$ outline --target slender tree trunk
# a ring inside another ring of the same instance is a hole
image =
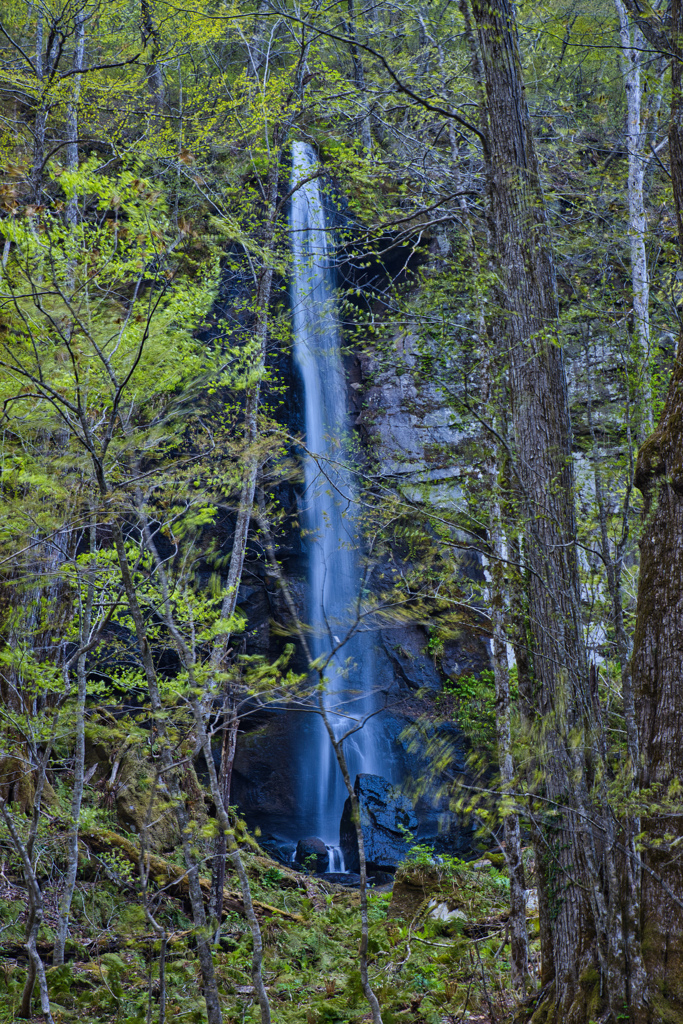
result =
[[[507,531],[506,538],[511,579],[509,584],[510,600],[510,638],[513,648],[517,672],[519,709],[522,727],[528,735],[533,735],[536,718],[536,695],[532,669],[531,642],[528,633],[528,581],[524,572],[522,553],[518,535],[513,527]],[[541,985],[545,990],[552,984],[554,977],[554,965],[550,899],[551,888],[546,867],[547,862],[545,840],[536,818],[532,799],[529,817],[532,843],[534,851],[537,892],[539,905],[539,923],[541,962]],[[527,762],[525,769],[528,791],[533,794],[535,765]],[[511,524],[517,519],[516,502],[509,501],[506,511]],[[512,489],[507,479],[507,491],[512,494]]]
[[[351,814],[355,829],[359,855],[361,938],[359,950],[359,961],[362,989],[371,1011],[373,1024],[383,1024],[379,1000],[370,982],[368,970],[369,924],[367,896],[367,868],[360,811],[360,806],[348,768],[343,747],[343,742],[346,736],[338,738],[335,734],[334,729],[324,702],[324,670],[318,670],[321,684],[318,701],[320,712],[344,780],[351,804]]]
[[[671,63],[671,107],[669,133],[670,164],[674,202],[676,208],[679,250],[683,261],[683,79],[683,0],[671,0],[671,33],[670,50],[673,55]]]
[[[262,973],[263,955],[263,943],[259,924],[254,909],[249,881],[230,824],[227,808],[224,803],[212,754],[211,741],[206,726],[204,713],[200,700],[196,695],[199,688],[195,673],[195,656],[187,646],[174,618],[170,598],[170,592],[165,567],[154,542],[146,513],[137,497],[138,513],[146,548],[153,558],[162,594],[163,606],[163,619],[175,643],[182,664],[187,672],[191,691],[190,703],[200,747],[204,755],[209,776],[210,788],[220,828],[226,838],[229,854],[239,878],[244,909],[252,935],[252,977],[261,1015],[262,1024],[270,1024],[271,1018],[269,1000]],[[187,817],[183,803],[182,812],[185,817],[184,826],[181,830],[187,863],[193,863],[198,890],[198,872],[189,848]],[[202,922],[202,940],[207,957],[211,957],[211,948],[209,944],[203,904],[200,891],[201,913],[197,912],[197,916]],[[220,1006],[211,962],[211,975],[214,980],[216,1020],[220,1021]],[[205,993],[210,1024],[212,1020],[208,998]],[[192,873],[188,870],[188,882]]]
[[[221,748],[221,764],[218,779],[220,797],[225,810],[229,810],[229,803],[232,773],[236,749],[239,720],[235,703],[235,696],[231,689],[225,696],[222,710],[223,718],[223,738]],[[225,881],[225,860],[227,849],[226,836],[223,829],[219,828],[215,849],[212,869],[211,892],[209,903],[209,915],[217,921],[216,942],[219,938],[223,906],[223,893]]]
[[[148,921],[160,940],[159,975],[158,1024],[165,1024],[167,995],[166,988],[166,959],[168,940],[168,934],[164,925],[158,922],[151,911],[149,895],[149,860],[147,854],[147,838],[152,816],[159,780],[159,773],[157,769],[149,797],[145,820],[140,833],[140,854],[138,866],[144,910]],[[151,1024],[152,1014],[152,978],[151,957],[150,953],[148,997],[147,1024]]]
[[[50,1008],[48,990],[44,966],[37,948],[38,933],[44,917],[42,894],[34,869],[30,852],[22,842],[4,800],[0,804],[0,809],[16,850],[22,860],[23,870],[28,892],[28,915],[26,925],[26,947],[29,958],[28,974],[17,1016],[22,1019],[32,1018],[31,1006],[33,990],[37,979],[39,987],[41,1010],[48,1024],[54,1024]]]
[[[156,672],[144,622],[126,552],[124,539],[119,522],[115,518],[112,523],[112,530],[121,576],[146,678],[154,720],[153,727],[157,733],[161,763],[165,773],[165,780],[172,798],[187,870],[188,889],[196,935],[197,951],[202,977],[208,1024],[222,1024],[222,1016],[214,968],[212,951],[207,929],[207,922],[197,865],[193,856],[189,838],[189,819],[173,766],[173,756],[165,737],[165,729],[163,725],[163,709]],[[100,471],[101,486],[103,497],[107,497],[107,489]]]
[[[609,925],[611,970],[614,977],[612,988],[616,987],[618,973],[622,972],[625,978],[625,1001],[635,1018],[644,1011],[647,985],[642,952],[641,917],[641,894],[638,846],[638,836],[641,831],[640,815],[611,809],[606,774],[603,770],[600,788],[602,795],[606,845],[611,849],[623,848],[623,855],[608,857],[608,882],[611,894],[609,903],[610,921]],[[624,551],[629,536],[632,481],[632,470],[630,466],[621,510],[622,532],[614,553],[609,539],[607,510],[599,454],[592,416],[593,383],[590,345],[586,341],[585,350],[587,381],[587,419],[593,445],[593,477],[600,535],[600,548],[612,610],[617,653],[620,669],[628,754],[624,775],[632,798],[638,795],[640,764],[640,746],[631,671],[631,644],[624,623],[622,591],[621,583]],[[595,702],[596,716],[601,716],[596,672],[593,668],[591,688]],[[598,737],[603,763],[607,770],[608,759],[605,733],[602,726]],[[627,410],[627,449],[632,452],[629,410]]]
[[[97,567],[95,562],[96,552],[96,525],[93,521],[89,528],[90,563],[87,574],[87,591],[80,624],[80,643],[81,651],[76,661],[77,687],[75,726],[74,778],[71,805],[71,829],[67,844],[67,868],[64,888],[60,902],[58,923],[56,931],[53,958],[53,965],[63,964],[70,911],[77,876],[79,823],[84,786],[85,760],[85,706],[87,695],[87,646],[90,639]]]
[[[252,978],[256,995],[260,1010],[262,1024],[270,1024],[271,1019],[270,1003],[263,977],[263,946],[262,935],[251,897],[251,889],[241,856],[231,828],[227,810],[222,801],[218,778],[212,756],[210,739],[206,730],[203,713],[199,701],[194,697],[191,702],[196,727],[209,772],[210,788],[216,807],[219,824],[226,838],[230,857],[239,879],[245,913],[252,936]]]
[[[346,24],[346,31],[349,38],[349,44],[354,74],[354,82],[358,93],[361,110],[358,120],[362,145],[368,155],[372,153],[373,143],[370,116],[368,108],[367,90],[365,78],[365,71],[361,53],[358,45],[357,34],[356,13],[354,0],[347,0],[348,20]]]
[[[44,917],[44,909],[42,893],[35,870],[35,844],[42,813],[42,799],[46,778],[47,767],[53,750],[58,723],[58,715],[55,710],[51,733],[42,755],[37,757],[37,750],[33,750],[33,761],[38,765],[36,789],[31,822],[26,843],[22,841],[4,799],[0,801],[0,809],[16,852],[22,863],[27,892],[26,948],[29,959],[27,975],[17,1016],[22,1019],[30,1019],[33,990],[38,980],[42,1013],[49,1024],[53,1024],[49,1002],[49,997],[44,965],[37,948],[38,933]]]
[[[143,46],[150,49],[150,58],[145,65],[145,74],[155,114],[155,119],[157,122],[163,110],[164,100],[164,86],[163,71],[160,61],[160,43],[159,30],[154,18],[152,0],[141,0],[141,32]]]
[[[258,415],[261,393],[261,379],[266,359],[273,274],[272,264],[268,263],[262,267],[257,281],[256,308],[256,334],[259,345],[256,380],[247,393],[244,416],[245,462],[237,517],[221,613],[222,619],[229,621],[235,612],[246,552],[259,466],[258,437]],[[238,725],[236,693],[232,684],[227,682],[223,696],[223,712],[228,709],[229,720],[228,733],[224,733],[223,758],[221,762],[222,792],[222,806],[227,813],[233,761],[235,757]],[[219,940],[222,911],[222,895],[225,872],[226,839],[219,816],[219,831],[216,839],[212,869],[212,886],[211,913],[219,921],[215,939]],[[277,198],[279,182],[279,162],[276,156],[272,163],[266,184],[267,215],[264,230],[264,246],[267,251],[273,244],[277,220]],[[212,651],[211,666],[214,673],[224,668],[231,634],[227,633],[216,638]],[[225,736],[230,736],[231,742],[225,743]]]
[[[60,34],[57,30],[53,34],[53,41],[48,53],[44,51],[44,37],[45,31],[44,14],[39,12],[36,30],[36,51],[34,63],[36,82],[38,92],[36,113],[33,131],[33,158],[30,178],[34,203],[38,205],[42,202],[42,187],[45,158],[45,144],[50,103],[49,92],[50,84],[49,80],[59,55],[59,46]]]
[[[81,74],[77,73],[72,78],[72,94],[67,106],[66,119],[66,134],[68,142],[65,148],[66,156],[66,164],[69,170],[77,170],[79,165],[78,148],[79,125],[78,118],[78,105],[81,88]],[[84,67],[85,47],[85,16],[83,12],[79,12],[75,18],[75,48],[73,66],[73,70],[81,73]],[[72,227],[77,223],[78,215],[78,196],[76,193],[68,200],[65,211],[65,219],[68,226]]]
[[[633,302],[634,332],[637,339],[640,362],[640,441],[652,430],[652,396],[651,391],[649,293],[650,287],[645,238],[647,224],[644,201],[644,181],[648,158],[646,149],[650,134],[644,117],[641,72],[645,39],[636,25],[631,32],[628,15],[622,0],[614,0],[619,21],[622,71],[624,76],[627,105],[628,194],[629,214],[629,235]]]
[[[254,20],[251,36],[247,44],[247,73],[254,81],[258,81],[260,71],[263,66],[266,57],[264,43],[267,20],[266,16],[269,9],[269,0],[259,0],[259,5]]]
[[[497,496],[493,493],[489,532],[489,542],[492,554],[491,575],[492,660],[494,673],[496,734],[501,787],[501,798],[504,804],[512,801],[515,785],[515,770],[512,752],[510,682],[507,658],[506,616],[505,612],[506,596],[503,580],[505,557],[500,511]],[[526,919],[526,887],[519,816],[506,808],[503,819],[504,837],[504,852],[510,880],[511,977],[513,987],[523,990],[526,984],[529,958]]]
[[[310,671],[316,675],[320,683],[318,706],[345,783],[351,804],[352,819],[354,823],[359,854],[361,935],[359,951],[359,963],[363,992],[371,1011],[373,1024],[382,1024],[381,1007],[369,979],[368,966],[369,921],[367,899],[367,871],[359,803],[349,772],[342,744],[349,734],[337,739],[324,703],[325,686],[324,669],[315,665],[305,632],[299,619],[294,601],[277,559],[263,499],[261,494],[259,500],[259,519],[267,556],[284,598]]]
[[[33,199],[36,204],[40,202],[42,183],[42,171],[44,160],[44,150],[47,119],[47,113],[42,95],[38,97],[36,115],[33,133],[33,157],[31,173],[31,180]],[[38,12],[36,31],[36,49],[34,63],[38,89],[42,89],[42,83],[44,72],[44,20],[42,12]]]

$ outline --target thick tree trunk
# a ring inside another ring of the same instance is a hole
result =
[[[660,800],[660,812],[643,818],[642,827],[647,836],[642,881],[643,949],[649,987],[649,1007],[636,1018],[639,1022],[683,1019],[683,916],[677,901],[683,898],[683,867],[678,850],[683,831],[680,814],[680,799],[668,791],[683,778],[683,643],[683,406],[683,338],[679,337],[678,351],[666,403],[658,428],[639,451],[635,481],[646,497],[646,523],[640,545],[641,557],[632,671],[641,750],[641,788],[654,787],[651,801]],[[672,177],[679,232],[679,245],[683,261],[683,147],[681,79],[681,42],[683,38],[683,2],[672,0],[672,103],[669,139]]]
[[[667,789],[683,777],[683,643],[683,410],[683,370],[681,343],[664,413],[657,430],[639,452],[635,484],[646,494],[648,506],[645,529],[640,545],[641,555],[633,665],[633,681],[642,755],[641,788],[655,787],[649,802],[660,801],[664,804],[661,813],[643,817],[642,828],[647,835],[647,847],[643,855],[646,868],[655,871],[659,878],[645,871],[642,882],[643,944],[651,998],[650,1014],[640,1019],[650,1021],[683,1019],[683,915],[667,889],[683,898],[683,870],[678,845],[683,834],[679,797],[667,798]]]
[[[648,983],[648,1004],[632,1017],[640,1024],[683,1019],[683,865],[680,858],[680,843],[683,836],[678,791],[683,773],[683,584],[683,339],[679,336],[678,350],[663,415],[656,430],[639,451],[634,482],[647,499],[642,542],[632,674],[641,756],[641,788],[652,792],[643,801],[642,831],[646,836],[643,853],[642,892],[643,954]],[[683,263],[683,107],[682,84],[683,0],[671,0],[670,38],[664,41],[672,56],[671,75],[672,92],[669,143],[673,192],[677,216],[680,254]],[[655,44],[659,39],[646,19],[640,24],[646,37]]]
[[[571,431],[562,354],[555,337],[557,314],[556,284],[545,205],[524,89],[513,8],[509,0],[476,0],[472,5],[485,72],[489,119],[488,159],[493,257],[497,267],[508,360],[516,475],[519,489],[529,583],[528,606],[537,717],[543,721],[538,733],[539,766],[544,772],[544,796],[556,810],[552,823],[546,822],[546,862],[540,874],[554,891],[544,894],[553,911],[552,964],[543,963],[544,978],[554,978],[556,1011],[563,1024],[582,1021],[585,980],[597,965],[606,977],[608,949],[606,897],[601,884],[602,868],[588,800],[584,744],[575,740],[592,727],[592,710],[582,638],[571,454]]]

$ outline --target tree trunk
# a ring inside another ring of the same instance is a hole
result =
[[[188,889],[196,935],[197,950],[203,984],[203,993],[206,1006],[208,1024],[222,1024],[222,1016],[211,947],[207,931],[207,923],[197,865],[193,855],[189,838],[189,821],[182,794],[179,789],[173,763],[173,756],[164,735],[163,710],[155,668],[145,626],[127,556],[123,534],[119,522],[114,518],[112,525],[114,543],[129,611],[134,624],[135,633],[145,674],[160,751],[160,758],[165,774],[165,780],[172,797],[187,870]],[[107,496],[106,482],[99,472],[103,497]]]
[[[641,904],[643,955],[648,985],[648,1000],[631,1017],[638,1024],[683,1019],[683,919],[680,908],[683,897],[683,869],[678,848],[683,834],[677,792],[683,772],[683,749],[680,738],[683,727],[683,535],[683,335],[679,335],[678,351],[660,424],[638,453],[634,482],[645,496],[645,523],[640,546],[640,570],[632,667],[632,680],[640,746],[640,783],[643,793],[642,831],[647,838],[641,846],[643,862]],[[639,5],[630,0],[626,4],[652,46],[671,54],[671,116],[669,132],[670,167],[677,220],[680,257],[683,264],[683,104],[682,85],[683,1],[671,0],[668,38],[662,36],[664,22],[641,12]],[[641,864],[630,857],[631,872],[637,878]]]
[[[627,12],[622,0],[614,0],[619,22],[622,72],[624,76],[627,105],[628,195],[629,213],[629,234],[634,327],[640,359],[639,376],[640,407],[639,440],[643,439],[653,428],[651,387],[649,296],[650,285],[645,243],[646,219],[644,200],[644,182],[648,159],[647,147],[650,140],[650,127],[647,123],[647,112],[643,110],[643,94],[641,71],[645,41],[640,29],[635,25],[632,32]],[[648,95],[657,95],[654,91]]]
[[[33,156],[30,176],[33,200],[36,205],[40,205],[42,198],[42,187],[45,158],[45,145],[50,103],[48,96],[49,85],[46,81],[50,76],[58,59],[60,35],[58,31],[54,31],[52,44],[48,52],[43,53],[45,29],[44,13],[38,13],[36,32],[36,51],[34,65],[38,95],[37,106],[33,131]]]
[[[228,812],[231,785],[232,771],[235,757],[239,719],[235,705],[234,693],[230,690],[225,696],[222,713],[224,717],[220,773],[218,779],[220,795],[224,809]],[[209,915],[217,921],[216,942],[219,938],[223,907],[223,893],[225,881],[225,860],[227,849],[225,830],[220,827],[216,840],[212,869],[211,892],[209,903]]]
[[[39,987],[41,1010],[48,1024],[54,1024],[50,1009],[45,969],[37,948],[38,933],[44,917],[42,894],[35,872],[30,851],[22,842],[4,801],[0,802],[0,809],[16,850],[22,861],[24,876],[27,885],[28,907],[26,926],[26,948],[29,959],[27,977],[17,1015],[20,1019],[30,1019],[32,1015],[31,1008],[33,990],[37,979]]]
[[[155,121],[158,119],[163,110],[164,98],[164,86],[163,71],[159,59],[160,51],[159,30],[154,20],[154,16],[150,0],[141,0],[141,32],[143,47],[150,47],[150,59],[145,64],[145,74],[155,114]]]
[[[680,339],[679,350],[665,408],[658,429],[640,450],[636,470],[636,485],[645,493],[647,504],[646,526],[640,545],[641,556],[633,660],[633,682],[642,756],[640,781],[643,791],[655,786],[650,799],[664,802],[659,814],[644,812],[641,828],[648,836],[643,857],[646,867],[659,875],[664,884],[646,870],[642,880],[643,946],[652,1003],[650,1014],[637,1019],[649,1021],[683,1019],[683,917],[666,888],[683,897],[683,870],[678,845],[683,834],[678,797],[667,798],[668,786],[677,785],[683,774],[683,643],[683,467],[683,365]]]
[[[257,279],[256,308],[256,335],[259,342],[258,362],[255,382],[247,392],[244,417],[244,436],[247,447],[235,531],[221,611],[221,618],[229,622],[235,612],[246,552],[259,467],[258,436],[258,414],[261,396],[261,378],[266,360],[273,272],[272,265],[265,263]],[[237,702],[233,685],[227,682],[223,696],[224,706],[231,709],[229,731],[224,733],[223,756],[221,763],[223,806],[227,814],[232,765],[235,756],[238,725]],[[220,930],[223,881],[225,873],[226,838],[217,809],[219,830],[215,843],[212,870],[212,896],[210,912],[219,921],[216,936],[218,942]],[[272,246],[276,230],[278,209],[279,159],[275,154],[266,183],[267,214],[263,234],[264,247],[266,251]],[[230,633],[217,636],[213,646],[211,658],[211,670],[216,673],[223,668],[228,652]],[[226,746],[225,739],[229,735],[232,742]]]
[[[239,878],[245,915],[249,923],[252,936],[252,979],[261,1014],[261,1024],[270,1024],[271,1019],[269,999],[263,978],[263,941],[251,894],[251,887],[229,821],[227,809],[224,804],[212,754],[210,738],[206,728],[204,711],[197,693],[200,689],[195,674],[196,664],[194,654],[188,647],[176,623],[171,605],[168,579],[163,561],[160,557],[151,532],[149,521],[138,492],[138,512],[145,546],[153,558],[162,595],[162,609],[163,619],[173,639],[183,666],[187,672],[191,695],[189,702],[192,710],[197,737],[207,765],[211,793],[216,809],[219,826],[227,840],[228,851]],[[197,866],[190,849],[188,821],[184,803],[176,800],[176,809],[188,871],[188,879],[195,923],[199,930],[197,943],[205,986],[205,998],[209,1023],[221,1024],[222,1019],[201,892]],[[213,987],[207,992],[206,980],[210,973]],[[199,904],[195,907],[194,886],[199,896]]]
[[[349,45],[354,72],[354,82],[358,93],[361,112],[357,120],[358,128],[363,148],[368,156],[372,153],[373,144],[364,67],[361,53],[358,46],[356,16],[354,0],[347,0],[348,20],[346,24],[346,31],[349,38]]]
[[[683,100],[682,85],[683,53],[683,0],[671,0],[671,35],[670,50],[673,55],[671,65],[671,107],[669,139],[670,163],[673,193],[677,219],[679,250],[683,262]],[[681,354],[679,345],[679,360]]]
[[[493,493],[489,530],[489,539],[493,560],[491,567],[492,582],[491,586],[492,654],[495,688],[495,712],[497,747],[501,786],[501,798],[504,804],[512,801],[515,784],[515,772],[512,750],[510,687],[505,626],[505,609],[506,595],[503,580],[504,553],[498,496]],[[528,972],[528,940],[526,922],[526,885],[522,855],[521,829],[518,815],[505,806],[503,813],[504,853],[510,879],[511,980],[514,988],[524,990]]]
[[[664,410],[658,428],[638,453],[635,482],[646,498],[645,526],[640,545],[641,557],[632,671],[641,750],[641,785],[644,790],[653,787],[650,803],[659,802],[658,812],[643,813],[642,829],[647,835],[643,857],[645,868],[642,879],[643,951],[649,986],[649,1007],[633,1018],[639,1023],[683,1019],[683,917],[675,899],[683,899],[683,867],[678,849],[683,832],[676,789],[683,774],[683,645],[683,497],[683,336],[679,336],[678,350]],[[671,0],[672,99],[669,139],[673,190],[677,215],[681,258],[683,263],[683,144],[681,80],[682,76],[683,2]]]
[[[87,593],[80,624],[80,652],[76,661],[77,688],[75,729],[74,778],[71,805],[71,831],[67,841],[67,870],[60,904],[53,956],[53,966],[63,964],[71,904],[77,878],[79,822],[84,788],[85,760],[85,707],[87,695],[87,647],[89,643],[92,625],[96,571],[96,523],[93,519],[89,527],[90,561],[87,572]]]
[[[266,552],[272,571],[278,582],[311,673],[319,678],[318,706],[344,780],[351,804],[351,813],[355,828],[359,853],[361,940],[359,951],[359,963],[362,989],[371,1011],[373,1024],[382,1024],[381,1008],[369,978],[368,967],[369,920],[367,898],[367,881],[366,862],[359,804],[349,772],[343,748],[343,742],[354,730],[348,732],[338,739],[335,734],[324,704],[325,686],[324,667],[316,666],[312,657],[306,634],[298,617],[297,611],[291,592],[277,560],[262,493],[259,497],[260,524],[264,539]]]
[[[498,270],[507,351],[515,454],[529,578],[528,610],[537,716],[544,721],[539,733],[539,752],[545,777],[544,796],[556,809],[546,847],[549,859],[540,876],[552,880],[554,892],[544,894],[553,905],[552,964],[543,963],[544,978],[554,978],[554,1003],[563,1022],[580,1021],[582,977],[598,965],[605,974],[608,942],[606,900],[600,885],[601,867],[588,804],[584,748],[575,738],[591,725],[592,714],[582,633],[573,492],[570,419],[562,354],[555,337],[557,314],[556,284],[544,198],[524,91],[513,6],[508,0],[476,0],[472,5],[485,72],[490,130],[486,155],[489,177],[493,261]]]
[[[66,164],[69,170],[77,170],[79,165],[78,150],[78,104],[81,88],[81,74],[77,73],[73,75],[72,94],[67,106],[66,119],[66,132],[68,143],[66,147]],[[74,55],[73,68],[74,72],[82,72],[84,66],[85,48],[85,13],[79,12],[75,18],[75,38],[76,42]],[[78,194],[76,193],[68,200],[65,211],[65,218],[67,225],[71,228],[77,223],[78,213]]]

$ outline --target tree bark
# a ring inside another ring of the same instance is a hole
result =
[[[553,909],[552,964],[543,964],[544,978],[553,980],[557,1020],[580,1020],[582,977],[597,966],[606,976],[608,943],[606,898],[601,883],[601,867],[588,799],[583,743],[575,741],[593,722],[582,632],[576,538],[570,419],[562,354],[555,335],[558,312],[555,274],[544,198],[523,85],[514,10],[509,0],[476,0],[472,5],[485,73],[489,120],[488,164],[493,260],[499,274],[499,298],[507,348],[516,475],[519,487],[528,575],[528,609],[537,720],[543,720],[538,732],[539,754],[544,775],[544,797],[555,809],[551,835],[546,836],[549,860],[540,874],[554,890],[545,894]]]
[[[358,46],[357,33],[357,20],[354,0],[347,0],[348,20],[346,24],[346,31],[349,38],[349,46],[353,66],[355,87],[358,93],[361,112],[357,119],[358,129],[363,147],[367,155],[371,155],[373,146],[371,122],[368,106],[367,91],[364,66],[362,56]]]
[[[72,94],[67,106],[66,119],[66,132],[68,143],[65,148],[66,163],[69,170],[77,170],[79,165],[78,148],[78,105],[81,89],[81,74],[77,73],[73,75]],[[73,68],[74,72],[82,72],[84,67],[85,47],[85,15],[82,11],[75,16],[75,46]],[[68,226],[72,227],[77,223],[78,215],[78,195],[74,194],[68,201],[65,210],[65,219]]]
[[[45,969],[37,948],[38,933],[44,917],[42,893],[35,872],[30,851],[22,842],[4,800],[0,804],[0,809],[16,850],[22,861],[28,896],[28,911],[26,925],[26,948],[29,958],[28,972],[17,1016],[22,1019],[28,1019],[32,1017],[31,1007],[33,990],[37,979],[39,987],[41,1010],[48,1024],[54,1024],[50,1008]]]
[[[188,889],[196,935],[197,951],[202,977],[208,1024],[222,1024],[222,1016],[211,947],[207,930],[207,923],[197,864],[192,853],[189,837],[189,820],[173,767],[172,753],[164,737],[163,708],[158,685],[158,681],[141,609],[138,600],[127,556],[123,534],[118,520],[114,519],[112,523],[112,532],[124,589],[144,669],[159,744],[161,749],[160,758],[165,774],[165,779],[173,800],[187,871]],[[100,477],[103,497],[107,497],[107,487],[100,469]]]
[[[67,870],[60,904],[53,956],[53,965],[63,965],[71,904],[77,878],[79,822],[84,788],[85,762],[85,707],[87,695],[87,650],[91,635],[96,571],[96,523],[93,519],[89,528],[90,563],[87,572],[87,592],[80,623],[80,651],[76,662],[77,688],[75,729],[74,778],[71,805],[71,829],[67,842]]]
[[[646,500],[645,526],[640,544],[640,570],[632,673],[642,757],[640,783],[644,792],[651,788],[648,803],[660,803],[656,814],[644,806],[642,828],[647,837],[643,854],[642,903],[644,957],[649,986],[649,1006],[633,1019],[640,1023],[683,1018],[683,918],[670,893],[683,897],[683,868],[678,850],[683,831],[676,788],[683,776],[683,747],[680,740],[683,728],[683,554],[683,336],[679,336],[678,350],[664,410],[657,429],[638,452],[635,481]],[[671,0],[672,99],[669,138],[672,181],[677,217],[681,258],[683,263],[683,176],[682,79],[683,2]]]
[[[228,812],[233,767],[236,749],[239,720],[235,703],[235,696],[231,688],[225,696],[222,712],[224,718],[223,727],[223,738],[221,746],[221,763],[218,778],[219,792],[224,809]],[[215,941],[219,941],[223,906],[223,894],[225,879],[225,860],[227,849],[226,835],[223,829],[219,826],[215,847],[212,869],[211,892],[209,903],[209,915],[217,921]]]
[[[261,396],[261,379],[266,360],[273,275],[273,266],[268,262],[262,267],[256,282],[256,334],[259,346],[255,381],[247,392],[244,417],[244,437],[247,448],[234,536],[221,611],[221,618],[229,622],[235,612],[246,552],[259,467],[258,436],[258,415]],[[222,805],[227,815],[232,765],[235,757],[238,725],[237,698],[233,685],[227,682],[223,695],[223,714],[229,708],[229,725],[225,726],[221,766],[221,783]],[[212,871],[212,898],[209,911],[219,921],[215,941],[219,938],[222,913],[222,896],[225,873],[226,836],[218,813],[219,829],[215,844]],[[272,162],[266,182],[266,218],[263,232],[264,250],[268,250],[273,244],[277,222],[278,207],[277,200],[280,170],[278,154]],[[214,674],[224,668],[231,634],[226,633],[216,638],[211,655],[211,667]]]
[[[645,521],[640,547],[640,569],[632,665],[632,680],[640,746],[640,785],[642,792],[643,872],[636,860],[631,872],[642,879],[641,907],[644,962],[648,985],[647,1000],[631,1018],[638,1024],[683,1019],[683,919],[677,904],[683,896],[683,868],[678,851],[683,831],[678,790],[683,772],[683,749],[680,739],[683,726],[683,543],[683,335],[679,334],[678,349],[665,405],[658,428],[639,450],[634,481],[645,497]],[[683,0],[672,0],[667,24],[651,12],[644,14],[633,0],[626,3],[650,43],[671,55],[671,117],[669,131],[670,162],[680,256],[683,265],[683,103],[682,86]]]
[[[164,99],[164,83],[162,66],[159,60],[160,52],[160,39],[158,27],[155,23],[151,0],[141,0],[141,34],[143,47],[150,47],[150,59],[145,65],[145,74],[155,114],[156,121],[163,111]]]
[[[682,831],[678,796],[667,791],[683,777],[683,646],[680,639],[683,634],[683,409],[683,366],[680,339],[679,350],[664,412],[656,432],[639,451],[635,483],[644,492],[647,503],[646,525],[640,545],[641,558],[633,658],[633,682],[642,756],[640,784],[644,792],[653,786],[648,799],[643,792],[644,809],[642,827],[647,836],[643,860],[679,896],[683,894],[683,866],[677,851]],[[645,962],[653,1005],[642,1020],[683,1019],[683,918],[661,882],[646,871],[643,875],[642,907]],[[647,812],[647,802],[661,801],[660,813]],[[666,1007],[668,1017],[657,1015]]]
[[[263,942],[259,924],[254,909],[250,885],[239,850],[232,831],[213,759],[210,738],[206,728],[204,711],[197,695],[199,688],[195,673],[196,663],[194,652],[188,647],[173,615],[168,578],[165,567],[154,542],[146,512],[138,496],[136,500],[145,546],[153,558],[162,595],[162,616],[177,649],[182,663],[188,674],[191,696],[189,701],[200,746],[206,761],[211,791],[220,828],[226,839],[228,851],[239,878],[245,914],[249,923],[252,936],[252,977],[263,1024],[270,1024],[271,1016],[269,999],[263,978]],[[199,879],[197,867],[189,847],[187,820],[184,804],[177,804],[186,818],[181,833],[187,863],[194,866],[188,872],[188,881],[195,885],[199,893]],[[211,950],[206,929],[206,918],[202,901],[201,911],[193,909],[195,920],[201,922],[201,931],[197,941],[203,973],[205,969],[202,956],[211,957]],[[205,993],[209,1024],[213,1024],[212,1011],[218,1024],[222,1020],[212,961],[211,972],[214,988],[209,994]],[[189,895],[193,901],[192,888]]]
[[[494,492],[489,520],[489,542],[492,553],[493,563],[490,568],[492,579],[491,589],[492,655],[495,689],[495,712],[497,747],[501,786],[501,799],[505,803],[512,801],[515,784],[515,770],[512,751],[510,680],[507,659],[507,641],[505,625],[505,611],[506,595],[503,581],[504,561],[503,535],[498,498]],[[526,887],[519,816],[508,808],[503,807],[504,853],[510,879],[511,978],[513,987],[524,990],[528,973],[528,939],[526,921]]]
[[[619,22],[621,49],[621,63],[627,102],[628,199],[629,209],[629,233],[634,329],[640,357],[639,378],[640,406],[639,441],[643,439],[653,428],[651,382],[649,296],[650,286],[645,237],[647,223],[644,200],[644,184],[649,155],[648,148],[652,141],[653,115],[653,98],[657,110],[662,92],[655,89],[648,92],[648,104],[644,109],[641,73],[645,40],[638,25],[631,26],[623,0],[614,0]]]
[[[369,920],[367,898],[367,871],[359,803],[349,772],[342,743],[355,730],[351,730],[337,739],[324,703],[325,687],[324,667],[318,666],[313,660],[307,638],[299,618],[291,592],[277,559],[263,499],[261,494],[259,498],[260,524],[264,538],[266,552],[271,568],[285,599],[293,624],[310,670],[319,680],[318,707],[342,774],[351,804],[352,819],[354,823],[359,854],[361,935],[359,951],[359,963],[362,989],[371,1011],[373,1024],[383,1024],[380,1003],[369,979],[368,966]]]

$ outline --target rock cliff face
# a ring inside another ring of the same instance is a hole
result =
[[[471,827],[451,813],[443,789],[444,778],[435,776],[422,747],[408,736],[417,721],[427,717],[427,732],[449,744],[453,753],[449,777],[465,774],[466,747],[454,722],[438,723],[436,699],[445,679],[488,667],[488,645],[477,632],[464,626],[459,636],[446,640],[436,659],[428,649],[429,632],[423,623],[403,622],[377,631],[374,636],[375,672],[374,687],[380,692],[386,709],[381,714],[382,734],[393,761],[392,781],[429,780],[420,789],[410,826],[419,841],[432,842],[443,851],[466,856],[472,845]],[[466,469],[464,452],[473,441],[456,423],[434,384],[415,385],[415,340],[409,334],[395,338],[395,360],[366,351],[347,358],[349,420],[362,443],[363,451],[382,478],[416,506],[428,501],[447,511],[461,500],[459,480]],[[263,843],[284,860],[291,857],[300,838],[310,836],[305,807],[298,807],[291,775],[306,727],[301,715],[285,709],[255,709],[244,721],[238,744],[231,800],[239,805],[250,826],[260,828]],[[273,653],[274,637],[268,623],[286,617],[274,584],[255,566],[254,581],[240,590],[240,605],[249,617],[251,649]],[[305,556],[298,537],[286,538],[279,554],[293,586],[294,596],[304,610]],[[453,566],[453,571],[466,580],[479,581],[484,577],[477,557],[466,553]]]

